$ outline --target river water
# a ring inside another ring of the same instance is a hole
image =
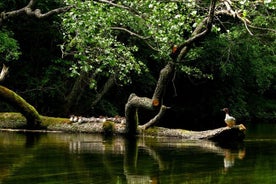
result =
[[[80,134],[48,133],[32,133],[0,132],[0,184],[62,184],[158,184],[211,184],[218,183],[241,184],[271,184],[276,183],[276,125],[264,125],[250,126],[247,131],[246,139],[242,143],[225,145],[218,145],[214,142],[177,139],[159,138],[150,138],[142,137],[134,140],[128,140],[122,137],[118,136],[111,138],[106,138],[100,135]]]

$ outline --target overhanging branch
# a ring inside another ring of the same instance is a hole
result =
[[[38,9],[33,10],[32,7],[34,6],[35,2],[35,0],[30,0],[28,4],[24,7],[20,9],[15,10],[6,12],[1,12],[0,15],[0,25],[5,20],[10,18],[19,16],[20,15],[25,14],[29,16],[33,16],[37,18],[42,19],[50,16],[54,14],[58,14],[64,12],[65,12],[72,8],[74,6],[67,6],[54,9],[49,11],[45,13],[41,13],[41,11],[42,10]]]
[[[133,32],[126,28],[120,27],[109,27],[114,30],[120,30],[128,33],[132,36],[135,36],[143,40],[146,40],[151,38],[151,36],[149,36],[145,37],[134,32]]]
[[[176,52],[178,54],[177,57],[176,61],[178,62],[182,61],[181,60],[184,56],[189,51],[190,47],[191,44],[194,43],[200,39],[201,39],[211,31],[213,22],[214,21],[215,9],[217,0],[211,0],[208,16],[201,21],[201,22],[192,33],[192,37],[187,40],[182,44],[179,46]]]

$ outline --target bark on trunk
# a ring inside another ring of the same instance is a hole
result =
[[[169,62],[160,72],[159,79],[157,83],[156,88],[153,95],[152,100],[152,105],[156,107],[161,107],[161,106],[163,103],[163,97],[165,93],[167,86],[169,82],[172,78],[175,67],[174,63],[173,62]]]
[[[139,108],[143,108],[149,110],[153,110],[152,101],[150,98],[142,97],[138,97],[135,93],[131,94],[125,107],[126,125],[126,133],[129,135],[135,135],[139,132],[137,132],[137,128],[139,123],[138,116],[138,110]]]
[[[19,112],[23,114],[27,121],[27,128],[33,129],[38,128],[42,128],[40,127],[41,123],[41,119],[39,114],[33,106],[28,103],[20,96],[11,90],[3,86],[0,86],[0,99],[8,103],[18,110]]]
[[[171,129],[159,127],[149,129],[144,133],[152,136],[165,137],[177,137],[185,139],[190,139],[195,140],[204,139],[211,140],[219,142],[228,142],[230,143],[234,141],[240,141],[244,139],[245,135],[245,130],[244,125],[240,124],[241,125],[236,125],[230,128],[231,127],[223,127],[215,129],[202,131],[192,131],[180,129]]]
[[[137,128],[139,124],[138,111],[141,108],[151,111],[155,110],[160,112],[156,115],[156,116],[143,126],[142,128],[145,129],[157,123],[164,113],[167,108],[167,107],[163,105],[163,97],[168,83],[172,77],[172,72],[173,74],[175,65],[171,62],[170,62],[161,70],[154,94],[153,95],[152,99],[145,97],[139,97],[135,94],[131,94],[125,107],[126,127],[126,133],[129,135],[133,135],[137,134]]]

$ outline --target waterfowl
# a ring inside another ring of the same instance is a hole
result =
[[[222,108],[224,109],[220,109],[225,112],[225,119],[224,120],[228,127],[233,127],[236,123],[236,119],[233,117],[229,115],[229,109],[227,108]]]
[[[79,116],[77,122],[80,124],[84,122],[84,121],[83,117]]]

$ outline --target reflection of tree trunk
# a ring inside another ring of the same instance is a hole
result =
[[[14,92],[3,86],[0,86],[0,99],[2,99],[13,106],[13,107],[17,109],[24,115],[27,120],[27,124],[28,128],[32,128],[31,129],[39,127],[41,123],[41,119],[39,114],[34,107],[25,101],[24,99]]]
[[[73,106],[77,104],[78,101],[82,95],[84,89],[87,85],[86,81],[88,77],[88,74],[86,72],[82,72],[78,78],[76,80],[70,93],[66,98],[65,110],[65,114],[67,114],[71,111]]]
[[[126,138],[125,144],[125,148],[124,165],[124,171],[125,175],[134,174],[136,170],[137,165],[138,153],[138,140],[135,138],[128,140]]]

